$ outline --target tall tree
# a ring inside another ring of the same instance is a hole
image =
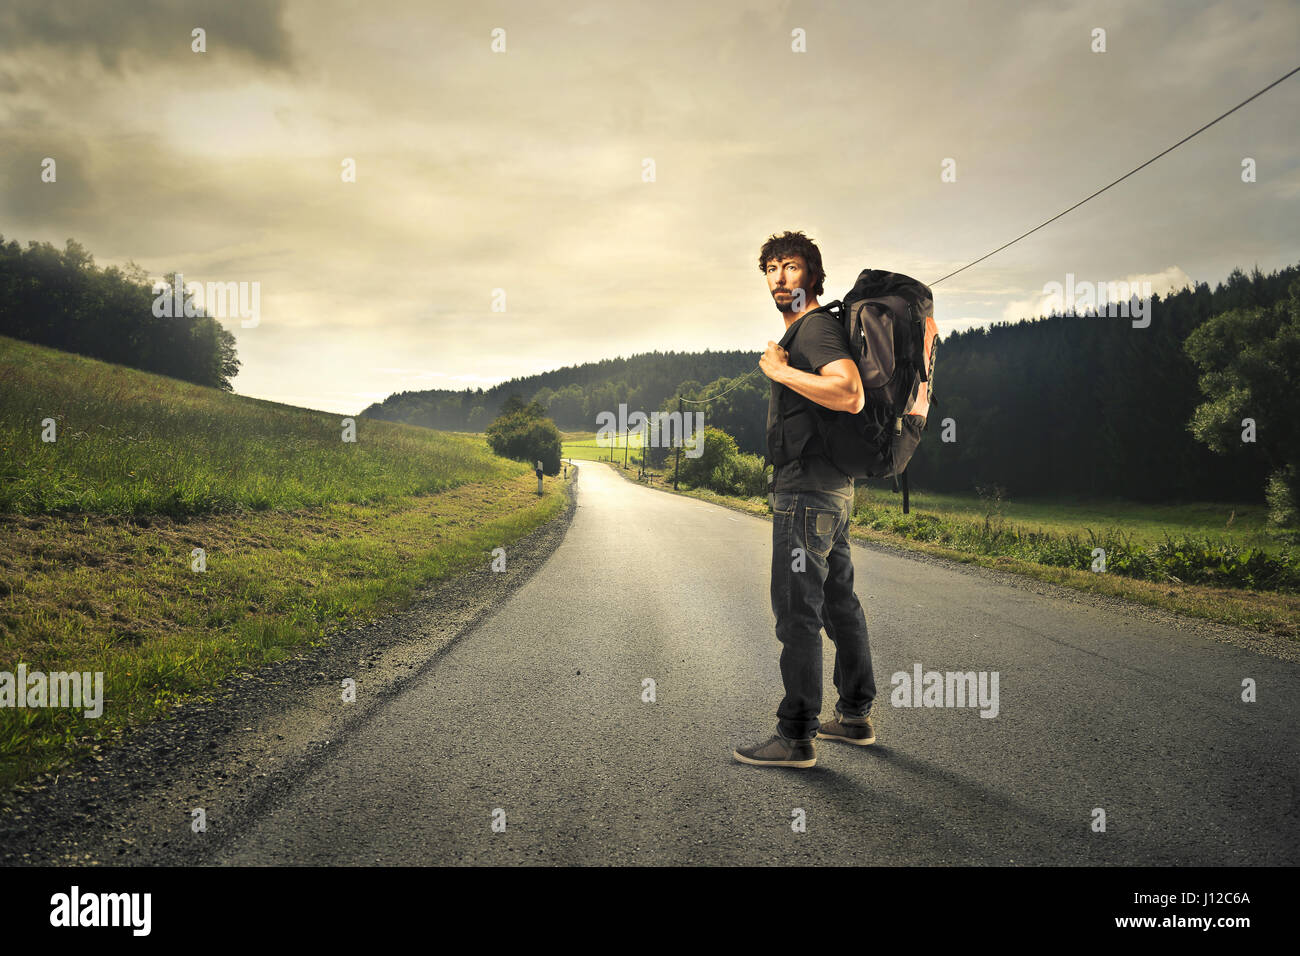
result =
[[[1253,443],[1271,466],[1268,497],[1272,520],[1283,527],[1300,527],[1296,509],[1300,501],[1300,348],[1300,278],[1290,284],[1289,297],[1266,305],[1246,305],[1215,315],[1192,331],[1185,342],[1186,352],[1201,370],[1200,387],[1206,399],[1194,412],[1188,427],[1199,440],[1220,454],[1241,456],[1242,450]],[[1259,302],[1257,295],[1245,295],[1243,302]]]

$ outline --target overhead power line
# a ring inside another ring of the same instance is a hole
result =
[[[1067,214],[1092,199],[1106,191],[1190,140],[1296,73],[1300,71],[1300,67],[1296,67],[1284,75],[1216,118],[1135,168],[1061,212],[1030,230],[979,258],[931,283],[931,287],[992,256]]]
[[[1059,219],[1133,175],[1179,147],[1300,71],[1298,66],[1166,149],[1054,216],[988,253],[952,272],[930,283],[931,287],[989,258]],[[727,394],[744,384],[761,366],[756,366],[723,392],[700,400],[680,399],[691,404],[706,404]]]

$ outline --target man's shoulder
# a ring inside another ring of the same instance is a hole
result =
[[[792,348],[806,348],[822,352],[829,348],[849,354],[848,339],[841,322],[837,316],[824,310],[806,313],[800,321],[800,327],[791,343]]]
[[[843,326],[838,316],[822,309],[804,315],[800,334],[833,334],[839,337],[844,337]]]

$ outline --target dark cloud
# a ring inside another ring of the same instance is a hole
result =
[[[85,210],[95,204],[96,192],[92,178],[87,175],[89,149],[85,139],[74,134],[37,132],[38,126],[34,123],[7,136],[0,157],[0,216],[9,226],[10,233],[22,232],[22,239],[33,237],[39,227],[41,232],[55,230],[71,234],[83,227]],[[43,162],[46,158],[55,160],[55,182],[42,181]],[[30,123],[33,111],[23,111]]]
[[[288,67],[291,55],[289,37],[282,23],[283,0],[248,0],[236,4],[217,0],[134,0],[128,3],[105,3],[100,0],[7,0],[0,8],[0,53],[26,53],[41,47],[62,56],[87,54],[96,58],[105,70],[116,73],[128,68],[155,69],[159,63],[195,55],[191,50],[191,31],[198,26],[205,30],[209,57],[232,52],[268,67]]]
[[[841,297],[862,267],[892,268],[931,282],[1064,208],[1289,69],[1300,15],[1296,0],[1165,0],[1031,6],[1020,3],[803,4],[768,0],[661,0],[648,6],[579,0],[553,8],[527,0],[483,6],[392,0],[376,11],[347,0],[285,0],[281,3],[0,0],[0,224],[9,238],[81,241],[103,265],[136,260],[154,276],[261,282],[263,324],[234,331],[245,363],[235,386],[245,394],[353,411],[388,391],[458,381],[461,374],[500,378],[647,349],[762,348],[776,315],[754,260],[763,238],[790,227],[817,238],[828,273],[827,297]],[[1271,268],[1296,262],[1297,153],[1293,128],[1300,83],[1296,77],[1115,190],[939,287],[936,317],[944,330],[1000,320],[1034,306],[1046,281],[1153,276],[1175,269],[1212,282],[1236,265]],[[1242,156],[1259,159],[1259,184],[1237,181]],[[39,182],[42,157],[58,159],[58,186]],[[1092,27],[1108,29],[1109,53],[1090,53]],[[207,29],[208,54],[190,53],[190,29]],[[490,31],[509,29],[509,53],[491,53]],[[442,376],[400,379],[382,370],[396,365]],[[940,182],[943,158],[956,158],[958,181]],[[507,290],[509,312],[490,312],[494,289]],[[793,28],[806,31],[808,54],[791,51]],[[358,181],[341,181],[343,158],[356,158]],[[642,180],[642,159],[654,159],[658,178]]]

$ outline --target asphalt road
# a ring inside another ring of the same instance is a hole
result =
[[[489,619],[448,649],[433,667],[342,742],[333,758],[286,789],[212,861],[239,864],[607,864],[1287,864],[1300,859],[1296,796],[1300,764],[1300,668],[1136,611],[1035,593],[980,571],[854,546],[858,591],[867,611],[877,678],[877,745],[861,748],[821,740],[813,770],[758,768],[732,762],[731,748],[770,735],[782,689],[767,589],[771,524],[705,503],[640,487],[593,463],[584,464],[574,522],[552,558]],[[890,705],[891,674],[924,670],[998,672],[999,710],[993,719],[974,708],[904,708]],[[831,647],[827,641],[825,715],[834,707]],[[1244,678],[1257,681],[1258,703],[1240,701]],[[1106,832],[1093,832],[1094,808],[1105,809]],[[655,681],[656,702],[642,701],[645,679]]]

